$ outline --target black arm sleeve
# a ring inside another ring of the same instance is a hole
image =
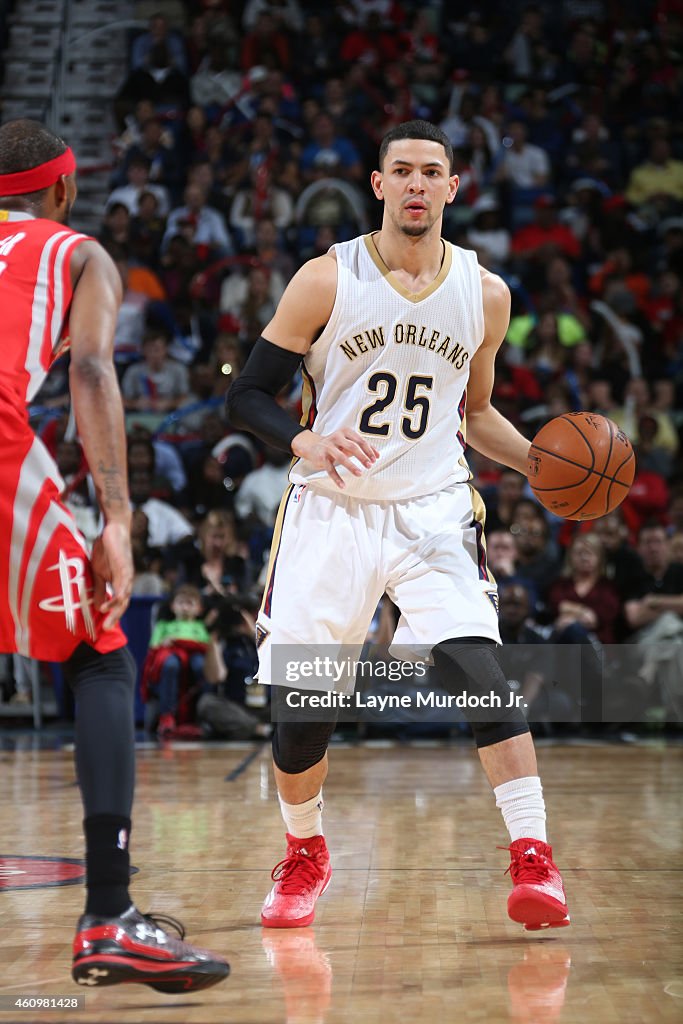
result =
[[[304,429],[276,401],[277,394],[291,381],[301,362],[302,356],[274,344],[259,336],[238,380],[233,383],[226,396],[226,408],[229,421],[236,428],[249,431],[268,444],[278,449],[290,452],[292,439]]]

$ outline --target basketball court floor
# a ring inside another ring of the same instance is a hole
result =
[[[139,750],[137,798],[131,847],[137,872],[131,890],[140,909],[171,913],[184,921],[190,941],[226,955],[233,968],[228,981],[196,995],[168,997],[140,985],[84,991],[71,982],[69,946],[82,902],[81,886],[67,883],[81,876],[81,814],[70,749],[35,749],[27,740],[26,749],[0,749],[0,963],[0,1020],[188,1024],[441,1024],[447,1022],[602,1024],[680,1021],[683,1017],[682,808],[682,746],[674,744],[605,745],[540,743],[538,753],[549,813],[549,835],[567,886],[572,927],[531,934],[509,921],[504,910],[508,891],[506,833],[473,749],[467,744],[333,746],[326,795],[326,831],[335,873],[312,927],[283,931],[261,929],[258,909],[270,885],[269,872],[285,852],[267,746],[149,746]],[[79,1009],[15,1009],[17,998],[82,997]]]

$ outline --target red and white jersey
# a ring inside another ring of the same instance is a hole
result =
[[[67,334],[68,316],[73,292],[70,273],[70,258],[75,248],[88,237],[50,220],[37,218],[25,213],[0,210],[0,335],[2,339],[2,356],[0,360],[0,388],[14,392],[22,406],[30,402],[40,388],[52,363],[68,342]]]
[[[64,348],[72,291],[69,265],[72,251],[87,237],[53,222],[21,213],[0,211],[0,451],[0,652],[20,654],[48,661],[65,661],[83,641],[102,653],[124,646],[126,640],[119,627],[104,632],[102,613],[93,607],[93,577],[85,543],[69,510],[60,502],[64,485],[55,463],[28,423],[26,404],[36,394],[58,352]]]

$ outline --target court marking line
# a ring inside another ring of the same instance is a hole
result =
[[[262,752],[265,746],[265,741],[246,755],[230,773],[224,777],[224,781],[229,782],[235,781],[239,776],[243,774],[250,765]]]

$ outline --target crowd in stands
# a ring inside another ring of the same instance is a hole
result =
[[[529,437],[547,420],[566,411],[589,409],[610,416],[633,441],[637,459],[636,483],[618,512],[583,526],[546,516],[519,475],[468,452],[475,483],[487,502],[488,563],[499,582],[502,633],[507,644],[683,640],[683,118],[683,0],[541,0],[453,4],[437,0],[334,0],[325,6],[304,0],[185,0],[172,17],[160,12],[130,40],[129,71],[113,102],[119,130],[113,142],[114,165],[99,237],[120,269],[125,294],[114,344],[128,424],[137,592],[168,597],[167,620],[176,620],[179,595],[211,615],[198,646],[222,648],[209,673],[227,698],[244,707],[256,665],[253,630],[277,508],[287,475],[287,457],[231,430],[224,417],[224,398],[297,267],[336,242],[379,227],[382,211],[367,185],[382,135],[395,124],[418,116],[440,124],[453,142],[460,192],[444,218],[444,237],[478,253],[481,264],[504,277],[512,293],[512,320],[497,366],[493,403]],[[54,374],[37,402],[53,411],[43,432],[67,481],[67,497],[89,537],[96,533],[98,516],[78,445],[66,438],[66,377]],[[667,665],[645,665],[643,687],[682,670],[675,652]],[[670,720],[681,714],[680,682],[664,703]],[[167,661],[165,693],[177,691],[178,662]],[[532,666],[522,681],[533,704],[540,680]],[[300,416],[300,380],[281,401]],[[162,706],[162,729],[168,732],[170,708]]]

